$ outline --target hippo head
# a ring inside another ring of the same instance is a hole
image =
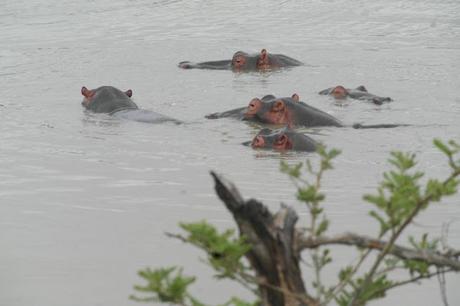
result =
[[[278,66],[274,67],[275,65],[271,60],[269,54],[266,49],[262,49],[260,53],[256,54],[250,55],[242,51],[236,52],[233,56],[231,64],[233,70],[237,71],[246,70],[267,70],[273,68],[280,68]]]
[[[292,150],[293,146],[293,142],[286,128],[273,131],[272,129],[264,128],[255,136],[251,143],[252,148],[257,148],[272,149],[280,151]]]
[[[300,100],[298,94],[294,94],[289,98],[277,98],[272,95],[265,96],[261,99],[255,98],[251,100],[244,115],[244,119],[247,120],[258,121],[263,123],[281,125],[286,125],[291,127],[292,123],[291,120],[292,114],[292,105]]]
[[[331,90],[330,95],[337,99],[343,99],[347,97],[348,95],[348,90],[342,86],[340,85],[335,87]]]
[[[233,69],[238,71],[239,70],[245,69],[247,68],[248,60],[248,54],[242,51],[239,51],[235,53],[232,58],[231,65]]]
[[[106,113],[110,113],[118,109],[123,108],[138,108],[131,100],[132,94],[132,90],[130,89],[124,92],[117,89],[117,88],[110,86],[102,86],[98,88],[89,90],[84,85],[81,89],[81,94],[85,97],[81,103],[86,109],[91,110],[95,112]]]

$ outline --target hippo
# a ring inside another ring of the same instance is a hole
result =
[[[292,128],[297,126],[312,127],[328,126],[341,127],[346,127],[346,125],[334,117],[301,101],[297,94],[294,94],[290,97],[277,98],[273,95],[267,95],[260,99],[256,98],[252,99],[247,107],[243,107],[220,113],[215,113],[204,116],[209,119],[231,118],[267,124],[284,125]],[[392,128],[407,125],[401,124],[387,124],[365,125],[357,123],[352,125],[353,128]]]
[[[318,144],[315,140],[303,134],[294,131],[288,128],[289,127],[285,127],[280,129],[274,130],[268,128],[264,128],[256,135],[252,141],[246,142],[242,144],[249,145],[253,148],[258,149],[273,149],[279,151],[285,151],[290,150],[297,151],[312,152],[316,151]]]
[[[260,53],[256,54],[251,54],[241,51],[236,52],[233,56],[231,60],[223,60],[194,63],[187,61],[179,62],[178,67],[185,69],[201,69],[224,70],[232,70],[237,72],[248,71],[264,71],[303,65],[303,63],[290,57],[280,54],[269,54],[266,49],[262,49]]]
[[[92,90],[82,87],[81,94],[85,97],[81,103],[86,109],[98,113],[105,113],[116,117],[140,122],[155,123],[160,123],[168,121],[176,123],[181,123],[177,120],[157,113],[152,111],[140,109],[138,107],[131,99],[133,93],[131,89],[124,92],[112,86],[102,86]]]
[[[291,128],[295,126],[304,126],[308,127],[323,126],[333,126],[340,127],[344,125],[337,119],[332,116],[301,101],[297,94],[293,94],[291,97],[277,98],[273,95],[267,95],[260,99],[256,98],[252,99],[247,107],[243,107],[220,113],[215,113],[205,116],[209,119],[215,119],[229,117],[241,120],[252,121],[269,124],[286,125]]]
[[[374,103],[374,104],[381,105],[385,102],[390,102],[393,100],[389,97],[380,97],[369,93],[365,87],[361,85],[354,89],[347,89],[339,84],[338,86],[325,89],[319,92],[320,95],[328,95],[332,96],[336,99],[340,100],[349,97],[353,99],[362,100]]]

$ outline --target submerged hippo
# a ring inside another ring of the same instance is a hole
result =
[[[272,95],[265,95],[262,99],[256,98],[252,99],[247,107],[243,107],[220,113],[215,113],[205,116],[209,119],[215,119],[229,117],[241,120],[245,120],[268,124],[284,125],[292,128],[296,126],[314,127],[323,126],[329,126],[342,127],[347,126],[334,117],[301,101],[297,94],[294,94],[290,97],[278,98]],[[352,128],[391,128],[401,126],[405,126],[400,124],[384,124],[370,125],[354,124]]]
[[[347,89],[339,84],[338,86],[325,89],[319,92],[320,95],[328,95],[332,96],[336,99],[344,99],[347,97],[354,99],[368,101],[378,105],[384,104],[382,103],[386,102],[390,102],[393,100],[389,97],[381,97],[368,93],[367,89],[362,85],[354,89]]]
[[[138,107],[131,99],[132,94],[132,90],[128,90],[124,92],[112,86],[102,86],[98,88],[90,90],[83,86],[80,93],[85,97],[81,103],[85,108],[96,113],[105,113],[120,118],[149,123],[159,123],[169,121],[180,123],[178,120],[162,115],[152,111],[140,109]]]
[[[262,129],[254,138],[252,141],[243,143],[245,145],[249,145],[254,148],[259,149],[272,149],[280,151],[285,151],[289,150],[298,151],[312,152],[316,150],[318,143],[311,138],[303,134],[294,131],[286,127],[285,128],[274,130],[267,128]]]
[[[330,115],[303,102],[299,101],[299,97],[296,93],[290,97],[278,98],[272,95],[267,95],[260,99],[256,98],[252,99],[247,107],[239,108],[224,112],[207,115],[206,118],[211,119],[230,117],[242,120],[252,121],[269,124],[286,125],[289,127],[300,126],[312,127],[317,126],[335,126],[340,127],[344,125],[337,119]]]
[[[208,61],[206,62],[194,63],[187,61],[179,62],[178,67],[185,69],[207,69],[222,70],[245,71],[272,70],[286,67],[299,66],[304,64],[302,62],[281,54],[269,54],[264,48],[259,54],[249,54],[242,51],[236,52],[231,60]]]

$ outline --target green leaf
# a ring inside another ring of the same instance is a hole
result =
[[[450,157],[452,156],[454,152],[450,150],[448,146],[444,144],[441,140],[436,138],[436,139],[433,140],[433,144],[441,151],[447,156]]]
[[[320,193],[315,186],[308,186],[304,188],[299,188],[297,194],[297,199],[305,203],[314,203],[319,202],[324,200],[325,198],[324,194]]]
[[[206,252],[208,256],[208,262],[217,272],[216,277],[221,278],[228,277],[232,278],[235,273],[243,268],[242,257],[251,249],[250,245],[246,243],[243,237],[235,238],[233,229],[227,230],[222,233],[219,233],[216,228],[205,221],[194,223],[181,223],[180,225],[188,234],[186,241],[200,248]]]
[[[238,298],[234,297],[231,297],[233,298],[222,306],[259,306],[260,304],[260,302],[259,301],[251,302],[244,301]]]
[[[327,231],[329,224],[329,220],[327,219],[323,219],[318,226],[317,230],[316,231],[316,235],[318,236],[322,235],[325,231]]]
[[[143,297],[139,297],[132,295],[130,298],[137,301],[148,301],[167,302],[179,304],[184,303],[188,298],[188,294],[187,292],[188,286],[195,282],[195,278],[191,277],[183,276],[182,269],[175,267],[171,267],[167,268],[160,268],[155,270],[147,269],[139,271],[138,275],[148,282],[143,286],[138,285],[133,287],[135,290],[143,293],[150,293],[152,296]]]
[[[300,169],[301,171],[302,166],[302,163],[299,163],[293,166],[291,166],[284,161],[281,161],[280,165],[280,169],[282,173],[286,173],[287,174],[291,177],[295,178],[299,178],[301,174]]]
[[[375,211],[373,211],[373,210],[369,212],[369,215],[376,219],[379,222],[380,226],[380,231],[379,236],[383,236],[388,230],[391,226]]]

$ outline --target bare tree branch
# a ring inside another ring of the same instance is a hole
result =
[[[342,245],[349,245],[364,248],[377,250],[381,251],[385,249],[388,244],[388,242],[352,233],[347,233],[331,237],[320,237],[314,238],[301,235],[297,235],[297,246],[299,250],[316,248],[320,246],[337,244]],[[448,254],[442,254],[438,252],[434,252],[429,250],[420,250],[396,245],[393,246],[388,253],[399,258],[409,260],[419,260],[438,267],[448,267],[455,271],[460,271],[460,259],[448,255],[456,254],[456,252],[451,252]]]

